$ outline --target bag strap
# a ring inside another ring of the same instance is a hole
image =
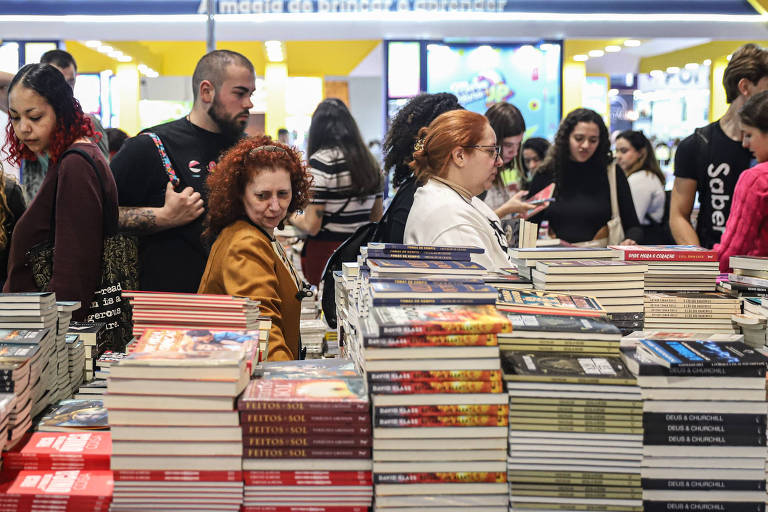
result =
[[[99,182],[102,200],[103,232],[108,235],[114,235],[117,231],[116,223],[111,223],[115,225],[110,226],[110,218],[106,204],[107,193],[104,181],[99,171],[96,163],[91,156],[91,155],[81,148],[72,147],[65,151],[62,156],[72,153],[76,153],[85,159],[95,174]],[[54,212],[55,210],[55,198],[54,200]]]
[[[612,219],[620,217],[618,205],[617,193],[616,172],[616,166],[614,162],[608,166],[608,177],[610,193],[611,207],[611,217]]]
[[[158,135],[153,132],[143,132],[151,138],[155,145],[161,158],[163,164],[165,168],[165,171],[174,187],[179,186],[180,180],[175,172],[162,142]]]

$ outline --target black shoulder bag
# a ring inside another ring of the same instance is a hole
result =
[[[90,305],[81,305],[88,308],[86,322],[105,322],[110,350],[124,352],[126,342],[130,339],[132,333],[131,312],[128,302],[122,301],[122,289],[138,289],[138,275],[136,262],[138,258],[136,241],[134,237],[118,233],[117,217],[110,219],[104,182],[96,164],[90,155],[80,148],[71,148],[63,153],[61,158],[70,153],[76,153],[85,159],[99,180],[103,202],[103,249],[99,289],[97,289]],[[53,272],[53,264],[55,248],[55,191],[52,210],[49,240],[36,245],[27,252],[27,257],[30,264],[35,282],[40,291],[44,291],[48,288]]]

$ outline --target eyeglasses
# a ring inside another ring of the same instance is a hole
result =
[[[497,158],[501,158],[501,146],[497,145],[473,145],[471,146],[463,146],[463,148],[479,149],[485,152],[490,156],[495,159]]]

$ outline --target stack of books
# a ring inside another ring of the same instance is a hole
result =
[[[741,313],[740,299],[717,292],[673,292],[659,293],[647,292],[644,297],[645,309],[645,315],[644,328],[648,330],[657,330],[679,332],[689,332],[734,333],[736,329],[732,321],[732,316]]]
[[[349,361],[333,360],[309,360],[264,364],[264,376],[252,381],[238,401],[242,424],[244,452],[243,467],[245,479],[244,500],[245,510],[310,510],[314,508],[344,512],[366,509],[370,506],[373,493],[371,475],[371,429],[369,403],[364,382]]]
[[[521,277],[533,280],[534,276],[538,277],[540,281],[541,275],[536,271],[537,263],[541,261],[560,260],[616,260],[616,253],[612,249],[604,248],[578,247],[533,247],[527,248],[510,249],[509,253],[513,263],[517,266],[518,272]]]
[[[733,272],[727,275],[727,278],[718,282],[717,289],[734,297],[768,297],[768,258],[757,256],[732,256],[729,260],[730,267],[732,268]]]
[[[642,452],[642,402],[635,378],[624,365],[620,357],[578,353],[530,351],[502,351],[502,365],[508,389],[510,404],[509,458],[510,502],[514,511],[555,510],[642,510],[640,479]],[[610,329],[606,326],[597,326],[591,337]]]
[[[260,330],[260,317],[259,302],[248,298],[225,295],[127,291],[123,294],[128,298],[133,309],[133,318],[134,324],[133,335],[138,338],[148,329],[194,329],[243,330]]]
[[[85,347],[79,335],[71,334],[65,334],[65,343],[67,347],[68,355],[69,392],[68,395],[69,396],[76,392],[83,382],[85,374]]]
[[[160,478],[161,484],[130,479],[129,472],[116,488],[112,511],[151,509],[161,502],[169,508],[191,508],[205,504],[220,510],[238,510],[241,500],[242,486],[218,485],[224,478],[218,474],[241,471],[243,448],[238,416],[233,402],[249,382],[250,374],[249,364],[258,359],[258,332],[246,332],[195,330],[181,331],[148,329],[131,348],[130,353],[116,364],[111,364],[104,403],[108,410],[113,443],[112,470],[162,472],[187,470],[205,472],[211,479],[201,481],[207,486],[193,489]]]
[[[766,297],[742,297],[743,314],[734,315],[732,319],[735,325],[739,327],[744,336],[744,342],[755,348],[765,347],[768,343],[768,332],[767,328],[768,320],[768,300],[764,305],[763,301]]]
[[[57,365],[56,391],[52,394],[53,401],[57,402],[60,400],[71,397],[72,393],[72,386],[70,370],[70,352],[66,340],[73,311],[80,309],[80,301],[56,301],[57,317],[55,344],[55,349]]]
[[[628,349],[624,358],[637,376],[643,395],[643,497],[645,510],[765,510],[766,413],[765,375],[768,358],[741,342],[721,342],[694,340],[637,339],[635,353]]]
[[[373,407],[374,434],[373,467],[377,510],[418,511],[434,507],[451,507],[462,506],[485,511],[503,511],[507,509],[506,444],[508,408],[501,381],[497,333],[511,331],[510,323],[491,306],[444,305],[440,306],[374,306],[367,317],[361,319],[357,338],[349,351],[357,357],[368,381]]]
[[[39,432],[32,434],[27,442],[13,450],[3,453],[3,466],[6,471],[39,470],[110,470],[111,441],[110,432],[93,432],[73,433],[69,432],[63,433]]]
[[[697,246],[685,245],[651,246],[637,246],[611,246],[621,260],[645,263],[649,266],[645,279],[645,291],[714,291],[719,271],[718,252]]]
[[[83,343],[85,350],[85,381],[89,382],[94,379],[95,364],[96,360],[107,350],[108,340],[106,328],[106,324],[101,322],[71,322],[67,333],[79,335],[80,339]]]
[[[302,346],[306,349],[306,359],[318,359],[323,357],[324,351],[324,338],[326,333],[327,327],[324,321],[320,319],[302,319],[300,322],[300,333]]]
[[[33,389],[32,403],[30,415],[35,416],[45,409],[48,405],[55,402],[58,391],[58,355],[56,342],[57,324],[57,311],[55,294],[51,292],[32,292],[28,293],[0,293],[0,329],[19,330],[42,330],[45,334],[34,342],[39,345],[41,368],[39,382],[31,382]]]
[[[113,475],[111,471],[101,470],[25,470],[18,473],[11,483],[3,485],[3,492],[0,496],[0,511],[5,512],[60,511],[94,512],[109,512],[113,489]]]
[[[503,312],[585,316],[599,318],[607,318],[607,313],[597,299],[582,295],[556,293],[539,290],[512,290],[500,289],[496,303],[498,310]]]
[[[37,423],[36,430],[43,432],[89,432],[97,430],[108,430],[107,410],[104,406],[101,399],[71,399],[63,400],[56,404],[52,405]]]
[[[10,423],[10,416],[13,409],[16,398],[13,393],[0,393],[0,451],[5,450],[9,441]]]
[[[602,260],[552,260],[537,262],[533,275],[533,281],[536,288],[548,291],[576,293],[596,298],[608,314],[610,319],[625,330],[635,330],[638,322],[642,327],[643,309],[644,277],[649,268],[646,264],[633,262]]]
[[[42,396],[43,392],[39,389],[44,383],[41,376],[44,367],[48,362],[43,358],[43,354],[50,354],[49,348],[52,340],[49,329],[0,329],[0,370],[3,374],[3,383],[0,387],[0,392],[12,394],[14,398],[10,404],[6,404],[3,399],[3,410],[7,409],[7,427],[5,439],[9,440],[11,445],[19,441],[32,424],[32,410],[35,404],[35,397]]]

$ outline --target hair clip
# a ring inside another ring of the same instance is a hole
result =
[[[273,152],[277,152],[288,153],[285,149],[281,147],[273,145],[265,145],[254,148],[249,151],[249,155],[254,156],[255,153],[261,151]]]
[[[423,151],[425,148],[425,137],[420,137],[416,142],[414,146],[414,150],[417,151]]]

